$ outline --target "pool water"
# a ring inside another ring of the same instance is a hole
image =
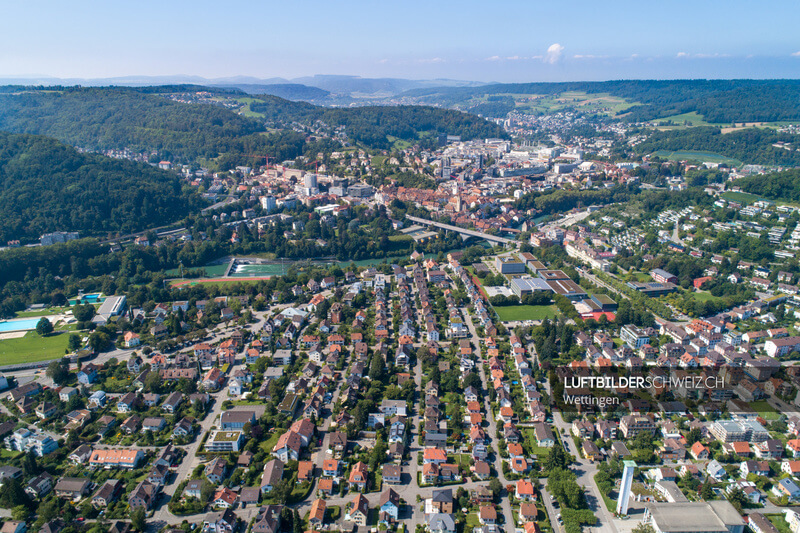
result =
[[[27,318],[25,319],[10,320],[4,321],[0,321],[0,332],[20,331],[25,330],[34,330],[40,318]]]

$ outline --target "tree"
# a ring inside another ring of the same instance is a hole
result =
[[[144,385],[145,390],[156,393],[160,391],[161,386],[162,382],[159,372],[155,371],[150,371],[145,378]]]
[[[740,513],[747,501],[747,499],[744,493],[741,489],[737,487],[730,492],[727,497],[728,500]]]
[[[90,320],[94,317],[95,313],[95,308],[90,304],[85,304],[83,305],[75,305],[72,312],[75,319],[79,322],[86,322]]]
[[[690,430],[687,434],[686,438],[687,446],[690,446],[696,442],[700,441],[702,437],[702,434],[699,428],[695,427]]]
[[[557,442],[550,450],[544,462],[544,466],[547,471],[566,468],[569,463],[569,459],[561,444]]]
[[[500,496],[503,489],[502,483],[495,477],[490,482],[488,486],[489,490],[491,490],[496,501]]]
[[[651,524],[647,523],[640,523],[632,529],[632,533],[655,533],[655,529]]]
[[[30,515],[30,510],[24,505],[18,505],[13,508],[11,513],[14,520],[26,521]]]
[[[704,500],[708,501],[714,499],[714,494],[712,489],[712,485],[708,479],[706,479],[702,486],[700,493],[700,497]]]
[[[26,476],[31,477],[36,476],[39,472],[39,468],[35,456],[32,451],[26,454],[24,458],[22,467],[24,472]]]
[[[30,506],[31,502],[29,497],[24,491],[24,489],[18,479],[4,480],[3,489],[0,493],[0,507],[7,509],[11,509],[20,505]]]
[[[482,382],[479,376],[476,372],[472,371],[466,375],[463,380],[463,384],[464,390],[470,386],[474,388],[478,391],[480,391],[482,386]]]
[[[327,299],[323,299],[317,306],[315,315],[316,314],[317,318],[322,319],[326,318],[330,307],[330,303]]]
[[[292,491],[292,487],[290,481],[285,479],[282,479],[276,483],[271,492],[272,496],[281,504],[286,504],[290,496]]]
[[[36,331],[40,336],[45,336],[53,332],[54,329],[52,323],[46,317],[42,317],[38,322],[36,326]]]
[[[74,352],[81,348],[81,337],[75,333],[71,333],[68,338],[68,349],[70,352]]]
[[[89,344],[92,349],[97,352],[103,351],[108,348],[111,344],[111,340],[108,334],[101,331],[97,331],[92,333],[89,337]]]
[[[146,513],[144,507],[140,506],[131,512],[131,524],[134,529],[140,532],[144,532],[146,528]]]
[[[48,366],[46,372],[47,377],[51,378],[56,385],[63,385],[69,379],[69,359],[63,358],[60,360],[51,362]]]
[[[293,520],[292,529],[293,533],[303,533],[303,524],[298,511],[295,509],[293,513]]]
[[[51,306],[57,307],[61,307],[66,306],[69,304],[68,300],[65,295],[61,292],[57,292],[52,295],[51,300]]]

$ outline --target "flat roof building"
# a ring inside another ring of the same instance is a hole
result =
[[[547,282],[539,278],[515,278],[510,281],[510,287],[513,293],[519,297],[527,295],[537,291],[543,291],[552,292],[552,288],[547,283]]]
[[[495,265],[498,271],[502,274],[524,274],[526,270],[525,263],[512,257],[497,257],[495,261]]]
[[[696,502],[656,503],[647,504],[644,521],[651,524],[657,533],[743,533],[745,524],[743,519],[732,505],[727,501]]]

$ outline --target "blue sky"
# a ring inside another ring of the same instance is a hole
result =
[[[631,78],[800,77],[800,42],[795,28],[800,17],[800,2],[777,0],[766,5],[750,0],[674,0],[658,2],[618,0],[603,2],[578,0],[505,2],[435,0],[423,2],[285,0],[281,1],[136,1],[42,1],[5,3],[0,10],[0,76],[107,77],[133,75],[194,75],[212,78],[238,75],[288,78],[318,74],[348,74],[369,77],[448,78],[482,81],[551,81]]]

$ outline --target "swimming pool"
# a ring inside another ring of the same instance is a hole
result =
[[[40,317],[36,318],[31,318],[1,321],[0,322],[0,332],[20,331],[25,330],[31,330],[35,329]]]

